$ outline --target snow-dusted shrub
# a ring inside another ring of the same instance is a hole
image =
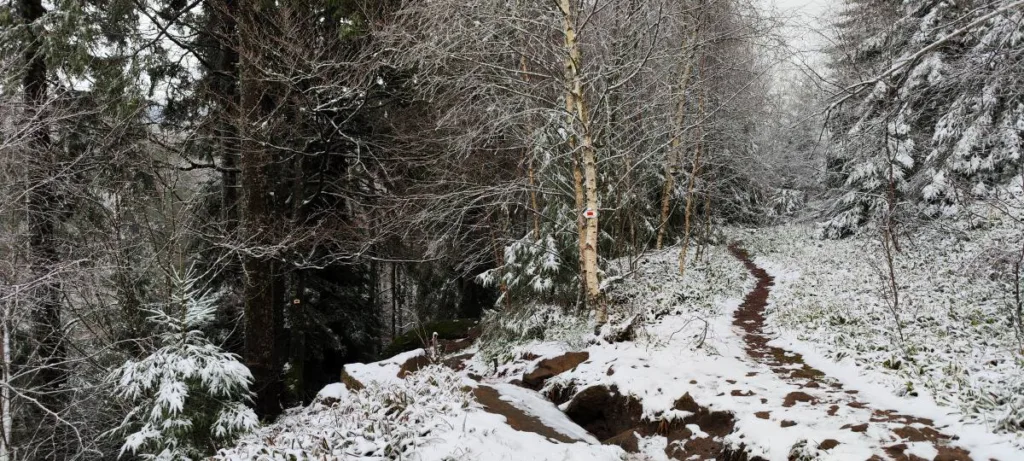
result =
[[[967,389],[968,398],[972,399],[973,405],[965,407],[968,417],[979,420],[984,420],[986,411],[992,411],[991,418],[994,422],[996,431],[1019,432],[1024,430],[1024,382],[1018,382],[1002,386],[988,386],[984,389]],[[1024,359],[1018,359],[1016,365],[1017,371],[1024,367]]]
[[[792,461],[814,461],[820,458],[821,456],[820,450],[812,446],[806,439],[802,439],[792,446],[789,455],[788,459]]]
[[[710,245],[703,251],[693,251],[688,255],[687,270],[685,277],[679,275],[678,266],[679,247],[674,247],[658,252],[652,252],[639,261],[634,271],[621,270],[624,274],[622,282],[612,286],[607,295],[613,303],[610,316],[625,319],[635,314],[646,316],[651,321],[666,314],[690,314],[705,318],[715,315],[718,299],[741,293],[748,278],[745,268],[728,251],[727,247]],[[733,238],[722,236],[723,241]]]
[[[794,214],[805,206],[807,201],[807,192],[793,189],[779,188],[770,191],[768,202],[767,210],[770,216],[780,217],[789,216]]]
[[[504,250],[502,266],[482,273],[478,278],[483,285],[503,288],[502,298],[497,301],[497,306],[510,304],[505,297],[510,295],[516,303],[533,300],[542,300],[558,302],[575,298],[578,286],[577,269],[573,264],[566,264],[565,261],[577,262],[578,257],[574,245],[576,241],[563,237],[559,240],[553,235],[546,233],[536,240],[531,234],[509,244]]]
[[[110,375],[119,393],[134,404],[134,408],[111,434],[126,437],[120,453],[130,453],[143,459],[168,460],[200,459],[213,452],[217,446],[229,443],[240,435],[258,426],[257,416],[244,404],[249,398],[248,387],[253,377],[236,355],[225,352],[210,342],[200,329],[214,319],[216,296],[197,287],[197,279],[191,274],[175,278],[172,299],[167,304],[150,310],[150,319],[156,327],[158,348],[139,360],[129,360]]]
[[[592,336],[589,318],[584,314],[568,313],[562,308],[554,305],[540,304],[525,306],[515,309],[485,311],[481,322],[483,329],[480,341],[480,350],[478,354],[484,363],[491,364],[495,361],[503,363],[513,359],[516,347],[532,342],[551,341],[565,343],[572,349],[584,347]]]
[[[337,385],[331,386],[331,392],[324,392],[308,407],[289,410],[278,421],[243,438],[234,448],[221,450],[214,458],[220,460],[271,460],[370,459],[407,459],[438,429],[447,424],[445,417],[455,414],[469,405],[470,397],[459,376],[447,367],[431,364],[395,384],[368,383],[359,391],[342,391]]]

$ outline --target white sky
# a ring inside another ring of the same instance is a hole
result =
[[[797,67],[807,65],[819,71],[823,70],[824,64],[824,56],[820,51],[828,41],[824,34],[830,33],[826,26],[830,21],[831,15],[845,3],[841,0],[759,0],[765,9],[770,11],[787,25],[783,31],[787,39],[789,46],[797,52],[792,61],[799,63]]]
[[[844,2],[840,0],[760,0],[766,7],[776,10],[789,25],[786,31],[793,45],[801,49],[814,48],[819,47],[823,41],[820,35],[824,25],[828,23],[830,14]]]

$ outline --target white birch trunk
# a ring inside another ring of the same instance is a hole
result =
[[[10,312],[5,302],[3,315],[0,319],[0,349],[2,349],[2,364],[0,364],[0,420],[2,420],[2,433],[0,433],[0,461],[8,461],[12,460],[11,449],[11,436],[13,428],[13,418],[11,412],[11,398],[9,386],[10,382],[12,359],[10,349],[10,333],[9,324]]]
[[[592,210],[596,212],[599,208],[597,182],[596,149],[593,143],[588,109],[580,70],[582,61],[575,28],[575,12],[571,0],[558,0],[563,20],[565,59],[566,108],[578,127],[578,140],[569,144],[575,148],[578,142],[579,152],[574,170],[574,177],[576,185],[576,198],[580,223],[579,228],[581,272],[583,276],[585,294],[588,307],[595,310],[598,328],[607,322],[607,310],[601,295],[598,271],[598,252],[599,216],[583,218],[583,210]]]

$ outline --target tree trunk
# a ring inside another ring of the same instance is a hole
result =
[[[700,260],[704,256],[708,246],[710,245],[712,232],[712,194],[715,184],[715,179],[713,174],[709,179],[704,198],[703,223],[704,227],[702,234],[700,243],[695,254],[695,260]]]
[[[237,37],[236,17],[238,13],[237,3],[232,0],[224,0],[213,13],[216,22],[214,27],[219,37],[219,55],[215,63],[217,69],[212,69],[214,87],[217,93],[213,97],[219,99],[220,105],[223,115],[216,129],[216,136],[220,144],[222,191],[221,215],[226,235],[231,236],[236,230],[238,221],[239,181],[238,175],[239,138],[237,122],[239,101],[238,86],[238,64],[239,58],[235,43],[228,42],[231,37]]]
[[[529,153],[530,157],[528,161],[528,173],[530,192],[530,198],[533,216],[533,238],[535,242],[539,242],[541,238],[541,229],[540,224],[541,212],[535,178],[534,164],[534,160],[531,153]]]
[[[565,64],[566,107],[578,126],[578,160],[574,169],[574,176],[576,187],[576,197],[580,224],[579,229],[581,270],[588,308],[595,309],[597,326],[603,326],[607,321],[607,312],[605,303],[601,295],[598,271],[598,249],[599,219],[596,214],[599,208],[597,181],[596,150],[593,142],[587,105],[580,73],[581,67],[581,53],[576,39],[575,22],[575,13],[571,0],[559,0],[563,21],[564,44],[566,57]],[[584,210],[591,210],[595,212],[593,217],[583,218]],[[576,141],[570,143],[575,150]]]
[[[696,182],[700,172],[703,136],[702,127],[704,120],[705,99],[706,95],[702,91],[698,106],[698,111],[697,132],[695,138],[695,151],[690,176],[687,187],[684,220],[684,233],[682,245],[679,258],[679,271],[681,276],[685,276],[686,260],[691,234],[691,220],[693,212],[694,192]],[[701,78],[704,78],[704,58],[702,55],[701,62]]]
[[[265,88],[255,58],[259,53],[259,44],[262,37],[263,10],[256,1],[239,5],[240,112],[241,153],[240,158],[242,195],[242,232],[247,246],[243,259],[245,278],[244,287],[245,333],[244,358],[254,377],[255,408],[260,417],[271,418],[281,413],[280,400],[284,390],[280,374],[281,369],[280,350],[278,343],[280,327],[283,323],[276,304],[274,264],[268,253],[272,240],[271,192],[270,168],[273,157],[260,142],[259,125],[266,108],[263,100]]]
[[[399,335],[397,323],[398,315],[398,301],[397,278],[398,274],[397,263],[391,262],[391,275],[389,280],[390,284],[391,312],[391,334],[392,342]]]
[[[292,403],[302,404],[307,396],[306,381],[306,364],[307,360],[306,333],[309,328],[306,312],[307,308],[304,295],[305,285],[305,274],[295,269],[292,273],[292,299],[290,303],[290,338],[289,342],[290,350],[290,370],[291,380],[290,384],[295,390],[291,397]]]
[[[307,341],[307,334],[309,330],[308,313],[308,306],[305,301],[305,290],[307,275],[302,269],[292,268],[288,274],[280,273],[278,279],[283,281],[286,275],[290,280],[292,297],[287,302],[290,308],[287,318],[290,326],[287,336],[281,338],[280,343],[289,345],[288,357],[291,379],[289,388],[294,390],[290,398],[301,405],[310,391],[316,392],[320,389],[306,389]],[[302,228],[306,220],[305,195],[305,155],[296,154],[291,157],[290,182],[291,190],[286,192],[290,198],[290,225],[293,230]],[[375,306],[376,284],[370,292],[370,304]],[[277,205],[279,209],[288,207],[288,200]],[[371,263],[371,278],[375,274]],[[283,324],[279,326],[283,332]]]
[[[398,322],[398,335],[404,334],[405,322],[403,310],[405,308],[403,303],[405,294],[402,287],[402,273],[400,269],[395,271],[396,278],[393,280],[395,293],[396,307]]]
[[[35,288],[30,295],[34,303],[31,313],[31,335],[38,345],[36,361],[33,365],[33,397],[38,400],[40,419],[32,423],[44,424],[49,432],[61,426],[56,419],[45,422],[63,411],[65,406],[65,385],[67,381],[66,352],[61,315],[61,288],[56,275],[59,263],[56,234],[60,210],[55,184],[58,168],[55,149],[51,146],[50,129],[45,108],[48,96],[46,56],[34,24],[46,13],[41,0],[21,0],[18,6],[23,24],[27,25],[28,43],[23,55],[25,71],[22,81],[31,165],[29,169],[29,188],[27,192],[29,244],[29,257]],[[66,440],[55,440],[55,446],[41,457],[48,459],[63,458],[62,448]]]
[[[539,242],[541,237],[541,211],[538,196],[538,190],[535,177],[534,158],[532,145],[528,146],[525,153],[527,160],[530,205],[532,209],[533,238],[535,242]],[[520,54],[520,75],[523,82],[529,84],[531,80],[529,72],[528,61],[525,51]],[[519,4],[517,0],[515,7],[515,18],[519,21]],[[522,42],[524,50],[528,42],[524,39]]]
[[[683,70],[678,89],[679,98],[673,123],[673,132],[669,150],[665,160],[664,170],[665,180],[662,192],[661,213],[656,242],[656,249],[662,249],[670,215],[671,205],[671,196],[674,186],[677,162],[680,157],[685,132],[687,97],[687,93],[693,66],[693,58],[687,47],[695,41],[698,28],[694,25],[692,35],[688,40],[684,39],[680,49],[684,52],[683,62]]]
[[[0,386],[0,461],[10,461],[12,457],[12,449],[11,444],[12,440],[13,422],[10,388],[6,386]],[[2,362],[0,366],[0,382],[9,383],[11,376],[12,356],[10,350],[11,341],[9,323],[10,311],[5,302],[3,315],[0,319],[0,358]]]
[[[512,302],[508,290],[504,275],[504,247],[499,242],[495,233],[493,219],[488,215],[488,227],[491,241],[491,245],[494,253],[496,269],[498,269],[499,285],[499,290],[500,296],[505,306],[506,310],[510,310],[512,306]]]

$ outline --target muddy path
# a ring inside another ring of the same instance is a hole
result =
[[[768,344],[773,337],[765,331],[767,301],[775,279],[753,262],[750,255],[737,244],[731,244],[728,250],[742,262],[757,282],[753,290],[748,293],[735,315],[733,324],[742,330],[746,353],[754,360],[769,367],[777,376],[809,392],[795,391],[786,396],[783,406],[806,405],[827,409],[826,415],[834,416],[843,405],[853,408],[871,410],[870,419],[859,424],[843,426],[853,432],[875,435],[883,443],[885,455],[878,453],[868,460],[916,461],[923,459],[906,452],[910,442],[925,442],[931,444],[937,452],[936,461],[974,461],[967,450],[950,445],[957,436],[941,432],[944,428],[936,426],[932,420],[905,415],[886,409],[874,407],[857,399],[857,391],[845,390],[839,382],[805,363],[801,355]]]

